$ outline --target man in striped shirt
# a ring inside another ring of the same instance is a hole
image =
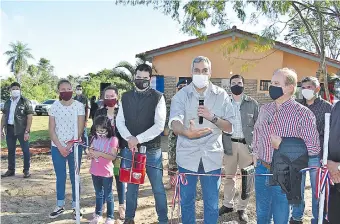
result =
[[[281,137],[295,137],[303,139],[307,147],[309,156],[314,156],[319,154],[320,148],[319,136],[316,125],[316,119],[314,115],[310,110],[294,100],[293,96],[296,90],[297,84],[297,74],[292,70],[285,67],[274,72],[269,90],[269,95],[275,101],[261,107],[258,119],[255,125],[254,130],[253,145],[252,143],[254,161],[256,165],[256,174],[258,175],[270,173],[270,164],[272,160],[273,151],[279,148],[281,141]],[[269,186],[269,176],[256,176],[255,183],[257,221],[257,224],[264,224],[271,223],[272,216],[274,219],[274,223],[288,223],[289,215],[289,206],[287,198],[285,194],[279,186]]]
[[[301,103],[313,112],[316,118],[317,129],[319,133],[320,144],[321,150],[323,146],[324,133],[325,121],[325,114],[331,112],[332,106],[328,101],[322,99],[318,94],[320,90],[320,83],[316,77],[305,77],[301,82],[302,91],[303,99]],[[305,205],[304,199],[304,195],[305,183],[306,174],[304,172],[303,177],[301,184],[302,192],[302,203],[293,206],[292,215],[290,222],[290,224],[302,224],[303,217]],[[316,170],[309,171],[311,187],[312,187],[312,211],[313,217],[311,221],[312,224],[316,224],[318,220],[318,201],[316,197]],[[311,167],[320,167],[320,158],[322,158],[322,149],[320,155],[311,156],[309,157],[308,166]]]

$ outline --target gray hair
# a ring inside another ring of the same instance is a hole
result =
[[[203,56],[198,56],[194,58],[192,62],[191,68],[191,72],[193,70],[194,66],[195,63],[199,63],[202,62],[202,61],[207,63],[209,67],[209,71],[211,72],[211,62],[207,57]]]
[[[310,76],[308,77],[306,77],[302,79],[301,83],[311,82],[314,86],[315,87],[320,87],[320,83],[318,79],[316,77]]]
[[[295,71],[295,70],[288,68],[284,67],[286,68],[276,69],[278,70],[274,71],[273,75],[280,74],[284,74],[286,78],[285,84],[286,86],[291,85],[295,86],[296,88],[297,84],[297,75]]]

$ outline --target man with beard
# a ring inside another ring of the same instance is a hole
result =
[[[116,120],[116,125],[120,134],[124,140],[120,146],[127,147],[131,150],[137,150],[141,146],[146,146],[146,164],[147,162],[146,173],[150,181],[155,200],[156,209],[158,216],[158,220],[160,224],[168,223],[168,217],[167,200],[164,186],[162,180],[162,161],[161,140],[160,135],[164,129],[166,118],[166,106],[164,96],[156,90],[150,88],[150,81],[152,74],[152,68],[146,64],[137,65],[134,78],[135,88],[123,94]],[[134,220],[137,204],[139,185],[133,184],[128,184],[126,198],[126,203],[125,224],[134,224]],[[158,167],[158,169],[153,167]]]

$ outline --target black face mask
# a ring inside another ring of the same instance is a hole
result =
[[[139,79],[135,79],[134,81],[135,85],[138,89],[143,90],[149,87],[150,85],[150,80]]]
[[[272,99],[275,100],[279,98],[284,95],[282,87],[272,86],[270,86],[269,89],[269,94]]]
[[[231,91],[233,94],[238,96],[239,95],[243,93],[244,89],[244,87],[243,86],[235,85],[231,87]]]

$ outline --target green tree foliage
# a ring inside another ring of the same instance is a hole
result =
[[[20,84],[21,81],[21,77],[26,70],[28,66],[28,65],[27,59],[33,59],[33,57],[31,53],[30,54],[31,49],[27,47],[27,44],[25,44],[19,41],[15,42],[17,43],[10,43],[10,48],[12,48],[3,54],[9,57],[7,63],[10,67],[11,68],[11,72],[13,72],[16,79]]]

